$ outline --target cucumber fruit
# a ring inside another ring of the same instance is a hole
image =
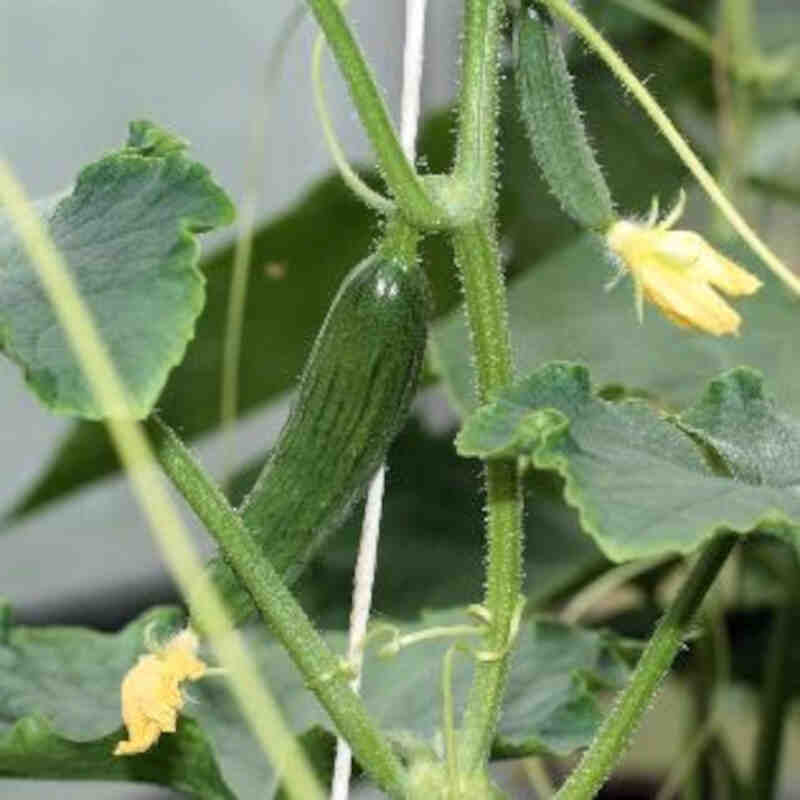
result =
[[[382,249],[356,266],[345,279],[332,304],[306,363],[292,410],[267,463],[238,511],[270,561],[288,584],[296,580],[308,559],[330,533],[342,524],[356,502],[362,498],[370,479],[385,458],[388,448],[405,423],[417,387],[425,349],[430,302],[427,280],[419,263]],[[217,557],[209,563],[210,575],[237,625],[256,610],[249,596],[223,558]]]
[[[522,116],[534,154],[551,189],[566,213],[582,226],[604,234],[617,219],[610,192],[590,145],[572,89],[572,82],[558,35],[549,12],[541,3],[528,0],[515,17],[515,69]]]

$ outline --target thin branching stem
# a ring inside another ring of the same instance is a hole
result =
[[[288,47],[307,12],[305,5],[301,4],[291,11],[278,33],[266,66],[263,90],[258,96],[251,126],[250,143],[245,172],[246,188],[238,209],[238,236],[235,244],[231,274],[223,349],[220,392],[220,416],[222,429],[227,432],[234,426],[239,409],[239,396],[241,351],[246,299],[258,202],[263,182],[264,153],[267,135],[267,127]],[[228,473],[232,462],[230,455],[230,436],[226,442],[224,475]]]
[[[337,0],[308,0],[309,5],[323,31],[349,89],[352,100],[377,157],[383,175],[399,207],[411,222],[431,227],[442,215],[427,193],[416,171],[403,150],[382,94]]]
[[[328,150],[343,181],[365,204],[382,214],[390,214],[395,208],[395,204],[390,200],[368,186],[351,165],[337,136],[327,106],[322,68],[322,57],[325,51],[325,38],[321,33],[315,40],[312,53],[312,85],[316,111]]]
[[[737,540],[734,534],[725,533],[717,536],[704,549],[644,650],[627,686],[620,694],[589,748],[584,754],[578,766],[556,796],[556,800],[589,800],[598,793],[625,751],[632,735],[652,700],[654,695],[685,640],[687,632],[702,602]]]

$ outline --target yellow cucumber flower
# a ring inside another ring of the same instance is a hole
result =
[[[656,304],[671,321],[683,327],[694,328],[717,336],[737,333],[741,322],[740,316],[712,287],[732,296],[753,294],[762,285],[759,279],[716,251],[698,234],[692,231],[670,230],[683,212],[686,197],[682,191],[678,203],[662,222],[657,222],[658,206],[656,201],[646,223],[620,219],[606,232],[606,243],[620,262],[620,275],[630,271],[634,282],[637,314],[642,321],[644,298]]]
[[[153,648],[153,652],[140,656],[137,662],[124,677],[121,687],[122,717],[128,731],[128,740],[119,742],[113,755],[131,755],[144,752],[157,742],[162,732],[175,732],[178,713],[183,707],[185,701],[180,684],[187,680],[194,681],[208,673],[207,665],[197,657],[198,638],[190,628],[185,628],[161,646]]]

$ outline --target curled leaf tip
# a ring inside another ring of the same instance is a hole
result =
[[[121,686],[122,717],[128,732],[128,739],[118,742],[113,755],[132,755],[145,752],[157,742],[163,732],[175,733],[178,714],[183,708],[185,697],[181,689],[182,683],[199,679],[208,673],[208,666],[196,655],[199,643],[197,636],[190,628],[186,628],[149,653],[140,656],[136,664],[126,673]]]
[[[621,270],[630,273],[634,281],[638,317],[642,319],[644,299],[656,304],[670,320],[681,327],[691,328],[718,336],[738,333],[742,318],[719,294],[716,289],[730,296],[750,295],[757,291],[762,284],[758,278],[718,252],[695,231],[670,229],[679,216],[683,205],[680,199],[675,209],[659,224],[652,213],[647,221],[618,220],[606,232],[607,245],[620,262]]]

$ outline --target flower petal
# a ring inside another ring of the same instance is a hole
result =
[[[659,244],[659,252],[671,260],[693,270],[699,279],[706,281],[730,295],[737,296],[753,294],[763,283],[755,276],[718,252],[700,235],[692,231],[667,231]]]
[[[605,237],[609,247],[623,262],[634,278],[637,313],[641,321],[642,296],[657,305],[670,320],[683,327],[691,327],[717,336],[737,333],[742,318],[711,286],[734,296],[752,294],[762,285],[760,280],[716,251],[695,231],[671,231],[667,225],[652,226],[623,219],[612,226]]]
[[[685,327],[691,327],[717,336],[737,333],[741,322],[739,314],[730,306],[709,286],[705,283],[689,280],[683,275],[672,270],[648,271],[643,278],[644,287],[646,296],[664,312],[669,318]]]

